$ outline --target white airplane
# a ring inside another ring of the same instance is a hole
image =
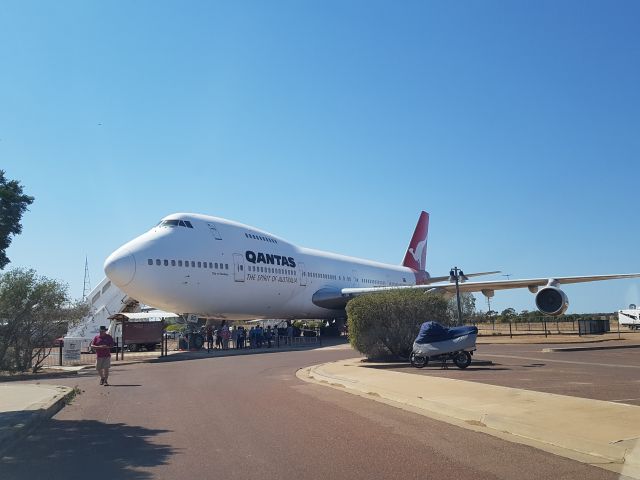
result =
[[[109,279],[132,298],[156,308],[185,315],[234,320],[262,318],[298,319],[307,318],[344,318],[346,303],[355,296],[392,289],[421,289],[451,295],[456,293],[456,285],[449,276],[431,277],[426,270],[426,257],[429,214],[422,212],[402,264],[392,265],[300,247],[262,230],[221,218],[197,214],[178,213],[167,216],[155,227],[119,248],[106,259],[104,269]],[[568,297],[558,286],[564,284],[639,277],[640,274],[628,274],[541,278],[499,281],[466,281],[468,277],[500,272],[484,272],[464,275],[458,289],[462,292],[481,292],[490,298],[497,289],[528,288],[535,296],[536,307],[544,314],[559,315],[568,309]]]

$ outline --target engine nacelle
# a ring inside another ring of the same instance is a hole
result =
[[[555,316],[563,314],[567,309],[569,305],[568,297],[562,290],[557,287],[552,286],[548,286],[543,288],[536,294],[535,301],[537,309],[543,314]]]

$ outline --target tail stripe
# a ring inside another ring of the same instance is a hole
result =
[[[403,266],[411,268],[417,271],[426,271],[426,263],[427,241],[429,221],[429,213],[422,211],[410,243],[402,263]]]

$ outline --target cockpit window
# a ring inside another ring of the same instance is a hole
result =
[[[184,220],[170,219],[172,220],[164,220],[160,222],[159,227],[177,227],[177,226],[189,228],[193,228],[193,226],[190,221]]]

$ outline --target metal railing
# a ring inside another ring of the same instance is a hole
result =
[[[309,331],[315,333],[312,337],[308,332],[307,335],[289,337],[285,335],[275,335],[272,339],[270,345],[265,338],[261,343],[261,348],[255,344],[250,346],[250,342],[246,341],[243,350],[259,350],[295,347],[316,346],[321,345],[321,337],[318,332]],[[112,360],[131,360],[145,358],[156,358],[180,350],[180,337],[176,337],[175,339],[164,337],[161,347],[151,351],[142,351],[132,352],[120,349],[118,344],[112,354]],[[62,344],[51,347],[49,355],[40,363],[41,367],[53,368],[63,366],[83,366],[95,364],[96,358],[95,353],[83,351],[80,355],[73,359],[69,359],[65,358]],[[235,343],[231,339],[228,343],[228,350],[237,350]],[[206,351],[206,341],[202,349]]]

